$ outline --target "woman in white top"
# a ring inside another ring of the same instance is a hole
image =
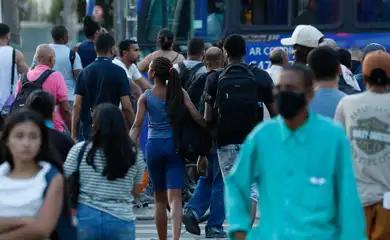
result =
[[[134,194],[139,191],[142,181],[145,165],[144,160],[136,155],[136,146],[130,139],[124,117],[118,107],[111,104],[104,103],[97,106],[93,113],[93,124],[92,135],[90,141],[77,143],[71,150],[64,165],[66,175],[70,175],[77,170],[78,160],[78,155],[82,156],[79,169],[80,177],[80,192],[78,198],[77,214],[80,240],[135,240],[135,216],[133,212],[132,203],[134,199]]]
[[[174,39],[174,35],[171,30],[167,29],[161,29],[158,34],[157,41],[158,46],[159,50],[157,50],[151,53],[144,58],[142,60],[138,65],[138,70],[141,72],[148,72],[150,63],[156,58],[159,57],[164,57],[168,59],[173,63],[171,64],[176,64],[184,61],[185,59],[183,55],[173,50]]]
[[[62,166],[55,158],[55,153],[51,151],[51,147],[48,140],[48,133],[43,119],[39,114],[32,111],[24,109],[9,116],[5,124],[3,134],[0,141],[2,154],[2,161],[4,161],[0,166],[0,239],[46,239],[44,238],[56,239],[77,238],[76,231],[71,222],[70,212],[65,210],[64,206],[68,206],[64,200],[64,178],[62,174]],[[74,235],[69,231],[73,229]],[[65,225],[70,228],[65,229]]]

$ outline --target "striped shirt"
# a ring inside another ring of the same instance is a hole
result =
[[[80,165],[80,187],[79,202],[112,215],[120,219],[127,221],[131,221],[136,220],[132,210],[134,197],[132,196],[131,192],[135,184],[141,184],[145,168],[145,164],[140,150],[137,155],[137,159],[135,163],[129,170],[125,177],[114,181],[110,181],[104,176],[102,176],[102,172],[105,165],[105,158],[103,149],[98,149],[94,157],[94,163],[96,167],[96,172],[92,166],[87,164],[86,160],[88,153],[92,146],[91,142],[87,147]],[[80,142],[71,149],[64,164],[64,168],[66,176],[69,176],[77,170],[77,162],[78,156],[84,142]]]

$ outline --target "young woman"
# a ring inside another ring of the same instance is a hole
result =
[[[5,124],[4,131],[0,143],[4,161],[0,166],[0,240],[23,239],[77,239],[76,229],[72,225],[69,206],[64,199],[64,178],[62,174],[62,165],[54,158],[49,146],[48,133],[43,119],[39,114],[29,110],[22,110],[9,116]]]
[[[173,49],[174,41],[174,35],[171,30],[167,29],[161,29],[158,34],[157,40],[158,48],[160,49],[153,52],[148,55],[138,64],[138,68],[140,72],[147,72],[149,68],[150,63],[157,57],[164,57],[168,59],[174,64],[182,62],[185,60],[184,56]]]
[[[80,240],[94,240],[101,239],[124,240],[135,240],[135,216],[133,212],[132,203],[134,199],[134,194],[138,193],[141,184],[145,166],[144,160],[140,157],[136,157],[136,146],[131,140],[128,134],[128,129],[124,118],[119,108],[111,104],[102,104],[97,106],[93,113],[93,121],[92,136],[90,141],[77,143],[71,150],[64,165],[66,175],[70,175],[78,169],[78,156],[82,156],[79,169],[80,177],[80,191],[78,201],[77,214]]]
[[[155,218],[159,239],[167,239],[167,221],[166,208],[168,201],[171,211],[171,215],[174,240],[179,240],[182,221],[182,190],[184,183],[184,162],[176,153],[173,142],[172,136],[173,136],[170,119],[174,119],[175,115],[179,109],[183,104],[187,107],[193,119],[200,125],[206,128],[206,123],[191,101],[187,93],[181,87],[177,72],[174,68],[170,60],[164,57],[157,57],[150,64],[148,73],[149,79],[154,80],[154,87],[142,94],[138,102],[138,109],[135,121],[130,133],[133,140],[139,143],[139,138],[145,114],[149,113],[148,139],[146,149],[146,154],[148,171],[155,191]]]

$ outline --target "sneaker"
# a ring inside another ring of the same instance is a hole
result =
[[[219,238],[227,238],[227,236],[226,232],[222,231],[224,230],[219,228],[206,226],[206,238],[214,238],[212,239]]]
[[[194,235],[200,235],[201,233],[200,228],[198,224],[197,220],[194,214],[192,209],[188,208],[187,207],[184,211],[184,213],[182,219],[183,223],[185,226],[186,231]]]

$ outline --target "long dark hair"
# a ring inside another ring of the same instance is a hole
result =
[[[112,104],[105,103],[97,106],[93,113],[93,126],[91,139],[92,147],[87,157],[87,164],[91,165],[96,171],[96,167],[94,163],[94,157],[98,149],[103,149],[106,163],[102,173],[110,181],[125,177],[129,169],[135,164],[136,158],[136,147],[128,135],[129,130],[125,122],[125,120],[119,108]]]
[[[176,114],[184,104],[184,98],[178,72],[176,70],[169,59],[164,57],[157,57],[153,59],[151,67],[154,71],[158,79],[161,83],[166,84],[166,80],[168,80],[166,91],[166,104],[169,118],[172,120]]]
[[[62,165],[57,157],[58,155],[52,148],[49,139],[47,127],[45,125],[43,117],[35,111],[28,109],[22,109],[13,113],[7,118],[5,122],[3,134],[1,136],[0,141],[2,156],[3,160],[7,161],[10,165],[12,170],[14,166],[13,157],[9,149],[6,144],[8,140],[9,135],[13,128],[19,124],[30,122],[36,125],[40,129],[41,137],[41,144],[40,149],[35,159],[37,163],[40,161],[45,161],[49,163],[53,166],[57,168],[63,174],[63,169]]]

